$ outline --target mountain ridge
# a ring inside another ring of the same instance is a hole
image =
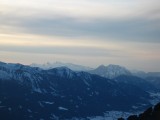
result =
[[[33,63],[29,66],[33,67],[37,67],[41,68],[45,70],[59,67],[67,67],[74,71],[88,71],[94,69],[86,66],[84,66],[71,63],[56,62],[52,63],[48,62],[44,64],[39,64]]]
[[[18,67],[8,69],[7,64],[3,64],[0,68],[0,73],[5,71],[9,71],[8,75],[9,77],[0,78],[0,89],[1,87],[0,96],[0,106],[5,106],[1,108],[0,113],[4,118],[9,117],[14,117],[20,114],[18,118],[25,119],[31,119],[30,116],[35,119],[49,119],[49,117],[57,116],[60,119],[75,117],[85,117],[89,116],[102,115],[105,111],[116,110],[127,111],[136,109],[132,105],[137,106],[137,110],[146,108],[152,104],[147,99],[151,99],[150,95],[144,90],[129,84],[119,84],[113,80],[109,79],[85,72],[75,72],[65,67],[56,68],[47,70],[42,69],[23,65],[19,64]],[[9,116],[7,115],[12,114]]]
[[[124,67],[117,65],[115,65],[111,64],[107,66],[101,65],[95,69],[90,71],[89,72],[89,73],[94,74],[100,75],[100,76],[112,79],[121,75],[132,75],[132,73]]]
[[[118,82],[114,79],[110,79],[86,72],[82,71],[74,71],[66,67],[60,67],[47,70],[42,69],[37,67],[32,67],[20,64],[2,63],[1,61],[0,66],[0,115],[6,120],[14,118],[27,120],[32,119],[71,119],[72,117],[85,118],[91,116],[103,115],[104,111],[134,111],[143,110],[148,107],[152,105],[150,101],[154,98],[146,90],[141,84],[137,85],[132,84],[132,82],[127,83],[123,82]],[[125,80],[124,78],[121,80]],[[152,94],[153,96],[156,94]]]

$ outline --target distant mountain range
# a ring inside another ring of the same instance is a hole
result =
[[[107,66],[101,65],[97,68],[93,70],[89,71],[88,72],[92,74],[96,74],[100,76],[112,79],[117,79],[117,77],[122,76],[132,76],[132,80],[133,78],[135,81],[136,77],[139,79],[140,79],[140,78],[145,80],[152,84],[152,85],[158,89],[160,89],[160,72],[148,72],[148,73],[141,71],[131,71],[126,68],[122,66],[116,65],[112,65],[112,64]]]
[[[32,119],[43,120],[70,119],[74,117],[77,118],[86,118],[89,116],[95,116],[102,115],[106,111],[136,111],[143,110],[153,104],[157,103],[160,98],[158,92],[160,91],[156,88],[149,82],[144,79],[137,77],[133,76],[130,72],[123,67],[111,65],[107,68],[107,71],[108,72],[112,73],[110,79],[106,76],[102,77],[101,75],[91,74],[89,72],[79,71],[74,71],[66,67],[59,67],[45,70],[37,67],[26,66],[21,64],[16,64],[0,62],[0,115],[3,120],[10,120],[14,119],[19,120],[28,120]],[[98,68],[102,68],[106,69],[104,66]],[[121,73],[128,73],[126,74],[119,74]]]
[[[145,73],[147,72],[137,70],[133,70],[131,71],[124,67],[123,66],[111,64],[107,66],[103,65],[101,65],[96,68],[87,67],[87,66],[78,65],[70,63],[57,62],[53,62],[53,63],[48,62],[44,64],[39,64],[33,63],[29,66],[34,67],[38,67],[42,69],[46,70],[59,67],[66,67],[74,71],[85,71],[90,72],[90,73],[99,75],[103,77],[112,78],[118,77],[120,75],[131,75],[136,76],[141,78],[154,77],[160,77],[160,72],[151,72]]]
[[[131,71],[124,67],[119,65],[115,65],[111,64],[107,66],[101,65],[98,67],[94,69],[95,68],[85,67],[87,66],[78,65],[70,63],[64,63],[60,62],[50,63],[49,62],[45,64],[32,64],[29,66],[34,67],[38,67],[43,69],[46,70],[59,67],[66,67],[74,71],[83,71],[93,74],[99,75],[99,76],[111,79],[113,79],[122,75],[129,76],[136,76],[142,79],[144,79],[151,83],[153,85],[158,89],[160,89],[160,72],[148,72],[148,73],[141,71],[136,70],[132,71]]]
[[[48,62],[44,64],[38,64],[34,63],[29,66],[33,67],[37,67],[41,68],[45,70],[59,67],[66,67],[74,71],[88,71],[94,69],[92,68],[80,65],[73,64],[71,63],[66,63],[58,62],[52,63]]]

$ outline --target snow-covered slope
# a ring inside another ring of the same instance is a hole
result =
[[[41,71],[41,69],[37,68],[34,69],[28,66],[26,66],[19,64],[6,63],[0,62],[0,78],[5,79],[14,78],[19,79],[17,78],[21,79],[21,77],[29,77],[31,76],[27,73],[30,73],[32,70],[32,74],[34,74]]]
[[[46,70],[49,69],[60,67],[67,67],[72,70],[75,71],[87,71],[92,70],[92,68],[80,65],[78,65],[70,63],[64,63],[60,62],[50,63],[48,62],[44,64],[38,64],[34,63],[29,66],[35,67],[39,67]]]
[[[113,65],[111,64],[107,66],[102,65],[97,68],[94,70],[90,71],[90,73],[99,75],[103,77],[110,78],[111,79],[117,77],[121,75],[131,75],[131,72],[124,67],[117,65]]]

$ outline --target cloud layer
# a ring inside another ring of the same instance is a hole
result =
[[[51,55],[58,56],[62,56],[54,58],[63,61],[71,62],[75,61],[73,56],[80,56],[76,63],[88,65],[108,64],[110,63],[126,65],[132,68],[136,66],[142,69],[160,70],[158,67],[160,59],[158,51],[160,51],[160,2],[157,0],[134,0],[136,1],[128,0],[98,0],[100,1],[92,0],[83,0],[79,1],[71,0],[60,0],[62,1],[54,0],[16,0],[12,1],[8,0],[0,0],[0,54],[4,57],[0,59],[12,62],[16,60],[10,53],[11,53],[21,58],[23,52],[27,56],[28,52],[36,55],[41,54],[40,57],[48,55],[45,61],[51,61]],[[36,62],[37,59],[29,58],[24,63]],[[148,66],[147,69],[145,65],[139,65],[145,61]],[[93,57],[96,62],[89,62]],[[21,62],[17,57],[17,61],[17,62]],[[7,58],[3,53],[6,53]]]

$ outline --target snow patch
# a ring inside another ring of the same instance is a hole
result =
[[[34,90],[35,92],[42,93],[42,90],[41,92],[40,88],[34,88]]]
[[[12,111],[12,108],[9,107],[8,110],[11,111]]]
[[[52,114],[51,115],[50,119],[57,120],[59,120],[59,117],[55,116],[57,115]]]
[[[138,106],[132,106],[133,109],[138,109]]]
[[[68,111],[68,109],[63,107],[58,107],[59,110]]]
[[[55,102],[44,101],[40,101],[38,102],[41,107],[45,107],[43,106],[47,104],[49,105],[53,105],[54,103]]]
[[[89,86],[91,85],[84,79],[85,80],[83,80],[86,85]]]
[[[46,104],[51,104],[49,105],[54,104],[54,102],[42,101]]]
[[[137,112],[138,113],[133,113],[118,111],[108,111],[106,112],[105,112],[103,116],[95,116],[84,118],[73,118],[70,120],[117,120],[117,119],[122,117],[123,118],[126,120],[129,116],[135,114],[140,114]]]
[[[30,113],[31,113],[33,112],[29,109],[26,110]]]

